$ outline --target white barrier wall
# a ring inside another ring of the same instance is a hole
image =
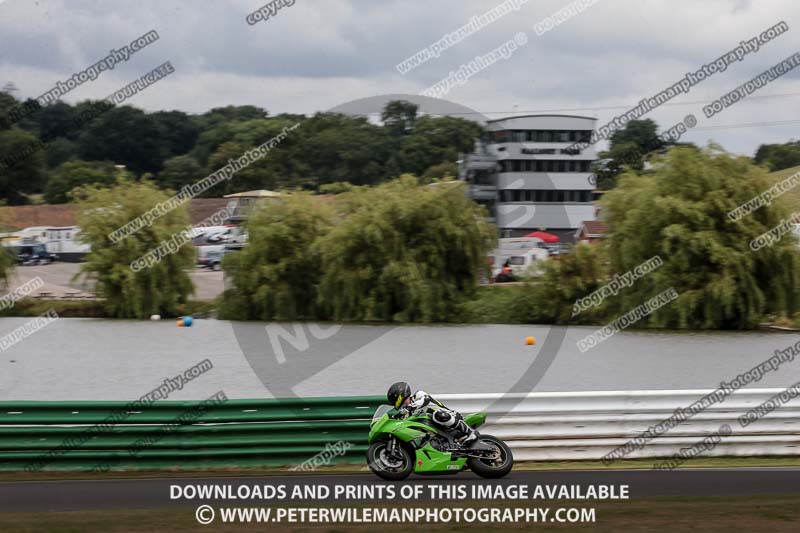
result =
[[[450,408],[465,414],[482,411],[488,413],[487,423],[479,431],[504,439],[512,449],[516,460],[562,460],[599,459],[671,416],[678,407],[685,409],[712,391],[708,390],[623,391],[510,394],[443,394],[434,396]],[[765,416],[743,427],[738,419],[784,389],[748,389],[735,392],[646,443],[643,447],[626,454],[624,458],[669,457],[715,433],[726,423],[730,428],[731,434],[722,438],[714,448],[703,452],[702,456],[727,456],[800,455],[800,398],[793,398]]]

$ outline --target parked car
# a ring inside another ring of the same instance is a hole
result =
[[[44,244],[37,243],[35,244],[24,244],[8,246],[6,248],[12,255],[16,257],[17,262],[23,265],[35,265],[48,264],[58,259],[57,255],[48,253]]]
[[[213,261],[209,260],[208,256],[212,256],[218,253],[224,253],[226,244],[229,242],[234,227],[230,226],[215,226],[211,227],[196,228],[192,242],[197,251],[198,263],[205,265],[206,263],[213,264]]]
[[[198,264],[202,267],[208,268],[212,270],[217,271],[221,270],[221,264],[225,251],[213,250],[215,251],[208,251],[203,255],[198,257]]]

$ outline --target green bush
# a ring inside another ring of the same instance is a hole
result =
[[[485,268],[487,255],[497,233],[485,220],[485,212],[466,197],[463,183],[452,182],[423,187],[414,176],[405,176],[381,186],[350,192],[343,206],[343,218],[319,243],[324,268],[319,289],[320,302],[326,317],[335,320],[419,321],[424,322],[447,320],[464,300],[474,294],[481,270]]]
[[[226,290],[221,300],[219,312],[221,318],[233,319],[286,320],[320,318],[317,291],[323,267],[317,243],[328,231],[331,225],[332,211],[318,200],[307,194],[298,193],[290,196],[280,202],[270,203],[254,212],[247,220],[248,245],[241,250],[226,254],[223,261],[223,268],[233,283],[233,288]]]
[[[320,186],[319,191],[322,194],[333,194],[333,195],[345,193],[353,190],[357,187],[346,181],[341,181],[343,182],[338,182],[323,184]]]
[[[453,322],[460,323],[524,323],[524,318],[518,313],[520,304],[528,300],[521,296],[523,292],[527,292],[528,284],[523,285],[519,284],[510,285],[500,284],[493,284],[479,287],[474,296],[460,305],[457,312],[449,319]]]
[[[494,235],[483,211],[466,198],[463,184],[452,183],[422,187],[414,177],[407,176],[379,187],[358,189],[342,194],[333,206],[328,206],[307,195],[297,195],[259,210],[247,221],[248,245],[243,251],[226,255],[223,267],[230,276],[234,287],[226,291],[220,307],[220,316],[225,318],[270,320],[319,319],[370,321],[446,321],[462,302],[473,294]]]
[[[507,285],[497,284],[481,287],[475,298],[461,305],[460,311],[456,316],[458,321],[483,323],[585,324],[602,322],[608,315],[608,303],[604,302],[601,306],[593,307],[573,316],[573,309],[576,301],[590,294],[604,283],[607,277],[607,269],[604,250],[601,246],[580,244],[573,248],[572,253],[552,258],[542,264],[543,271],[541,275],[524,282]]]
[[[613,299],[602,302],[599,306],[589,308],[578,313],[574,312],[576,302],[603,286],[610,278],[604,245],[600,244],[577,244],[568,255],[560,255],[545,262],[543,274],[521,294],[516,303],[517,311],[526,323],[585,324],[592,324],[603,320],[609,316],[609,307],[613,308]]]

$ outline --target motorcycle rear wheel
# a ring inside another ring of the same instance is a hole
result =
[[[503,477],[509,473],[513,467],[513,456],[509,447],[501,440],[493,436],[481,434],[477,439],[487,445],[495,448],[499,453],[499,458],[491,460],[487,459],[469,458],[467,462],[468,467],[474,472],[481,477],[490,479]]]
[[[401,460],[395,464],[395,458],[389,457],[387,449],[388,441],[380,441],[372,444],[367,451],[367,462],[370,470],[382,479],[393,481],[399,481],[404,479],[410,475],[414,467],[414,463],[412,458],[406,449],[401,445],[398,446],[397,453],[401,456]]]

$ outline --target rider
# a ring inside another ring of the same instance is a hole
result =
[[[434,424],[455,436],[457,442],[465,445],[471,443],[477,439],[476,431],[465,423],[461,414],[448,408],[425,392],[420,390],[412,395],[411,388],[407,382],[396,382],[388,389],[387,398],[390,405],[399,410],[400,416],[404,418],[413,414],[414,416],[429,415]]]

